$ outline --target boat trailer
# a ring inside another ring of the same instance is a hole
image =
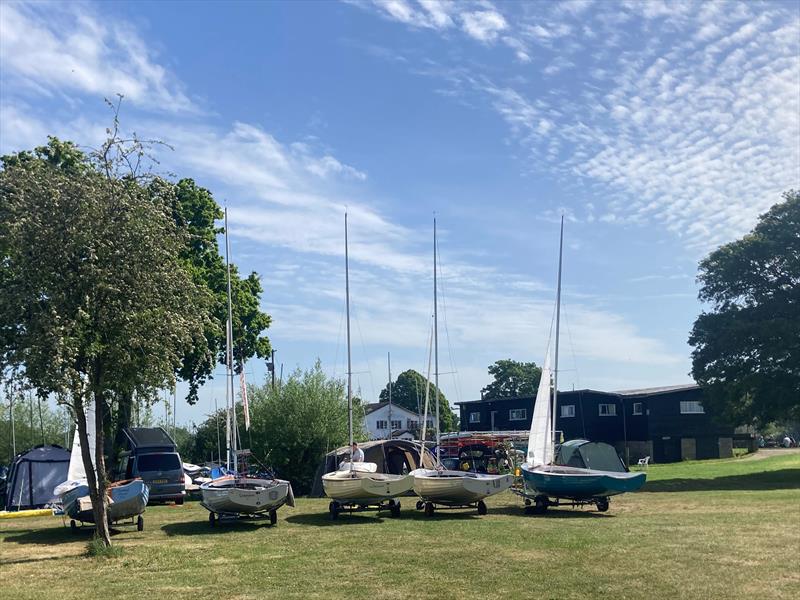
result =
[[[609,508],[609,497],[605,496],[600,496],[583,499],[563,499],[559,498],[551,499],[548,495],[537,493],[533,494],[529,493],[524,489],[511,487],[511,491],[524,499],[525,508],[524,509],[526,514],[544,514],[547,509],[552,506],[558,506],[581,507],[592,505],[597,507],[598,512],[606,512]]]
[[[219,523],[242,520],[250,520],[257,521],[265,519],[269,519],[271,526],[277,525],[277,508],[272,509],[267,512],[253,513],[229,512],[221,512],[213,510],[203,502],[199,502],[202,507],[209,511],[209,524],[214,528]]]
[[[416,503],[416,510],[423,510],[428,517],[432,516],[437,508],[441,510],[471,508],[476,508],[479,515],[487,515],[488,509],[484,501],[480,500],[476,502],[460,504],[441,503],[430,501],[425,501],[420,499]]]
[[[379,512],[383,510],[389,510],[391,517],[395,518],[400,516],[401,504],[399,500],[389,499],[388,501],[375,503],[343,502],[334,500],[329,503],[329,512],[332,520],[336,520],[340,514],[345,512],[349,513],[373,511]]]

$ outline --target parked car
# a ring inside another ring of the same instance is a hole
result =
[[[178,504],[183,504],[186,493],[183,465],[175,443],[162,427],[155,428],[129,428],[124,431],[129,441],[129,450],[122,453],[118,470],[119,476],[123,479],[141,478],[150,488],[149,503],[174,501]]]

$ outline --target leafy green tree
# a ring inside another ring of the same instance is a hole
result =
[[[347,403],[344,384],[341,380],[326,377],[318,361],[312,369],[305,371],[297,370],[290,375],[287,381],[273,389],[270,384],[249,387],[249,398],[251,409],[251,429],[249,436],[241,429],[244,440],[252,439],[251,449],[256,456],[275,471],[276,475],[291,481],[296,493],[305,494],[310,492],[316,470],[322,458],[328,452],[349,442]],[[363,432],[363,419],[360,411],[354,410],[353,421],[354,432]]]
[[[701,286],[699,298],[710,305],[710,310],[702,312],[695,322],[689,340],[694,349],[692,353],[692,375],[706,390],[704,403],[710,412],[735,423],[744,424],[755,420],[760,423],[800,419],[800,192],[790,191],[783,195],[784,200],[762,215],[754,229],[742,239],[723,245],[700,262],[698,280]]]
[[[171,214],[175,199],[173,186],[138,171],[146,149],[138,140],[123,140],[118,133],[116,120],[103,147],[88,157],[71,144],[52,138],[47,146],[3,158],[0,173],[0,314],[0,374],[26,380],[42,398],[53,394],[73,412],[82,445],[98,540],[107,547],[111,543],[106,518],[106,470],[104,447],[106,417],[121,396],[132,393],[149,398],[159,388],[171,386],[184,356],[206,345],[204,331],[209,302],[207,290],[194,283],[179,255],[186,244],[187,231],[177,225]],[[91,400],[96,406],[97,443],[94,472],[88,446],[85,406]]]
[[[50,403],[31,393],[24,394],[13,392],[14,434],[15,444],[12,444],[11,393],[7,394],[7,402],[0,403],[0,464],[9,464],[13,459],[15,446],[17,454],[40,444],[55,444],[71,448],[72,438],[70,427],[70,420],[63,409],[53,409]]]
[[[486,399],[499,398],[506,398],[530,395],[535,395],[541,378],[541,369],[533,362],[528,363],[516,361],[509,359],[497,360],[493,365],[488,367],[488,372],[495,379],[481,390],[482,398]]]
[[[422,414],[424,407],[426,384],[426,378],[418,372],[412,369],[399,374],[396,381],[392,385],[392,402],[418,414]],[[438,398],[440,413],[440,432],[456,431],[457,427],[457,419],[444,395],[431,381],[429,395],[429,416],[435,416],[435,402]],[[381,402],[388,401],[389,397],[389,384],[380,393],[379,398]]]

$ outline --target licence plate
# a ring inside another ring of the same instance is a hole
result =
[[[151,483],[156,484],[164,484],[168,483],[168,480],[166,479],[159,479],[155,480],[152,480]]]

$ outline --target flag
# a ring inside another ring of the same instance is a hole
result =
[[[242,401],[244,414],[245,428],[249,432],[250,422],[249,405],[247,395],[245,375],[244,370],[242,364],[242,369],[240,372],[240,390]]]

